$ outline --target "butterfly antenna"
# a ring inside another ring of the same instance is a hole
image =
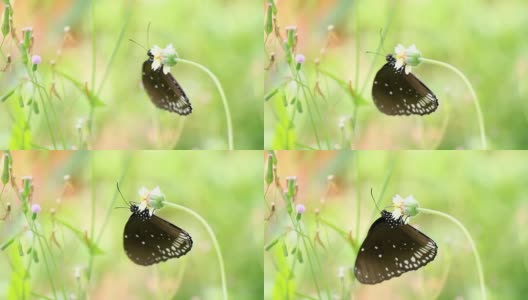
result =
[[[121,197],[123,200],[128,206],[129,208],[131,204],[129,203],[131,202],[127,202],[124,197],[120,190],[118,181],[116,184],[117,184],[117,188],[119,193],[121,196]]]
[[[150,20],[147,26],[147,45],[150,45],[149,41],[150,29],[151,23]]]
[[[139,46],[147,51],[149,50],[145,48],[145,47],[134,40],[133,39],[129,39],[129,41],[134,43],[135,44]]]
[[[380,45],[381,49],[385,52],[383,53],[388,53],[384,48],[384,43],[385,35],[383,31],[383,28],[380,28],[379,32],[380,38]]]
[[[366,51],[366,53],[371,54],[373,54],[381,56],[386,56],[382,54],[376,52]]]
[[[371,193],[371,197],[375,205],[378,210],[378,211],[382,212],[381,211],[378,206],[374,198],[373,194],[373,190],[372,187],[370,191]]]

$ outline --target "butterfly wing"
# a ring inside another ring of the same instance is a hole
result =
[[[387,62],[377,73],[374,79],[372,94],[374,102],[378,109],[382,112],[388,115],[426,115],[435,111],[438,106],[438,100],[432,91],[415,76],[411,73],[405,75],[404,68],[397,70],[394,67],[394,62]]]
[[[127,255],[134,263],[147,266],[176,257],[184,255],[191,250],[193,243],[191,236],[184,230],[159,217],[153,215],[149,218],[142,218],[137,214],[133,213],[130,217],[125,226],[124,235],[124,248]]]
[[[184,91],[172,75],[171,73],[164,74],[161,67],[156,70],[152,70],[152,59],[150,58],[143,63],[142,72],[142,79],[143,85],[152,102],[159,108],[180,114],[181,115],[189,115],[192,111],[192,106]]]
[[[401,276],[403,273],[421,268],[433,260],[437,253],[437,246],[435,242],[417,229],[401,221],[391,219],[390,213],[388,213],[374,222],[369,231],[365,240],[361,246],[356,261],[354,270],[357,280],[364,284],[375,284],[391,278]]]

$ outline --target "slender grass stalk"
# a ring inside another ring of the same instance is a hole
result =
[[[470,243],[473,253],[475,257],[479,279],[480,287],[483,300],[486,300],[486,290],[484,278],[484,274],[479,253],[477,249],[474,241],[472,237],[469,232],[462,223],[452,216],[448,214],[439,211],[423,208],[418,208],[418,211],[426,213],[443,217],[451,221],[459,227],[463,232]]]
[[[95,221],[96,199],[95,174],[94,151],[89,153],[91,153],[90,158],[90,170],[91,178],[90,183],[91,181],[90,187],[91,191],[90,194],[91,210],[90,233],[90,239],[93,241],[95,237]],[[89,282],[90,280],[93,269],[93,265],[94,257],[93,251],[89,251],[89,262],[87,272],[87,276]]]
[[[306,255],[310,268],[312,274],[312,278],[319,297],[319,299],[323,299],[321,295],[321,291],[318,283],[316,278],[316,274],[322,274],[322,269],[321,264],[319,260],[314,246],[309,236],[307,236],[304,232],[303,224],[302,220],[297,220],[294,214],[287,213],[297,234],[301,236]],[[285,205],[291,205],[292,211],[294,210],[293,201],[287,200],[285,195],[281,194],[287,204]],[[328,299],[331,299],[331,293],[327,285],[325,284]],[[310,252],[313,254],[313,258],[319,271],[318,273],[314,268],[314,264],[311,257]]]
[[[214,233],[212,229],[205,219],[199,215],[199,214],[188,208],[168,201],[164,201],[163,203],[171,207],[178,209],[187,213],[191,215],[200,221],[204,226],[209,234],[213,243],[217,256],[219,262],[222,285],[223,299],[226,300],[228,299],[227,285],[223,258],[219,244]]]
[[[133,13],[132,8],[135,6],[131,5],[127,5],[128,9],[125,12],[124,21],[115,45],[113,49],[109,59],[108,64],[105,70],[101,81],[97,90],[96,94],[98,97],[102,90],[107,79],[109,73],[111,69],[113,63],[115,59],[115,56],[119,48],[124,37],[124,34],[128,26],[130,20]]]
[[[96,15],[95,10],[95,0],[91,0],[91,8],[92,30],[92,59],[91,90],[94,91],[95,89],[96,67],[96,25],[95,19]],[[95,107],[91,103],[89,112],[88,129],[90,138],[92,136],[94,111]]]
[[[487,150],[487,142],[485,130],[483,117],[477,95],[473,88],[473,87],[465,75],[459,70],[453,66],[449,64],[439,61],[421,57],[420,61],[427,63],[444,67],[456,73],[463,81],[466,85],[470,91],[476,109],[480,134],[481,143],[482,147],[482,150]]]
[[[317,131],[317,127],[315,124],[314,119],[309,101],[309,100],[304,89],[302,89],[304,96],[306,100],[306,106],[309,114],[310,120],[314,134],[319,150],[321,149],[321,145],[319,137]],[[295,71],[291,70],[297,75],[296,78],[296,82],[299,84],[303,85],[301,76]]]
[[[229,150],[234,150],[233,139],[233,133],[231,117],[229,106],[224,92],[219,80],[209,69],[202,65],[195,62],[179,58],[178,57],[177,61],[191,65],[198,68],[206,73],[212,80],[216,86],[220,94],[221,98],[223,104],[226,117],[227,126],[227,130],[228,144]]]
[[[57,147],[54,140],[53,133],[56,130],[57,132],[58,138],[60,141],[64,150],[68,149],[67,148],[62,131],[62,126],[57,125],[54,131],[51,127],[51,123],[49,120],[45,101],[47,100],[49,106],[51,111],[51,115],[55,120],[55,124],[59,124],[58,118],[53,105],[47,92],[44,86],[40,84],[37,77],[33,72],[33,75],[29,69],[28,71],[38,91],[41,100],[41,104],[45,113],[47,124],[48,122],[48,128],[50,132],[50,136],[52,137],[54,148],[57,149]]]
[[[354,29],[355,33],[356,55],[356,63],[355,78],[355,82],[354,84],[356,88],[357,88],[359,84],[360,70],[360,44],[361,36],[360,38],[361,31],[359,30],[360,24],[360,12],[359,7],[360,1],[358,0],[359,1],[355,1],[355,24]]]
[[[110,218],[111,213],[112,213],[115,202],[118,197],[118,190],[116,189],[113,194],[112,199],[109,205],[100,230],[95,240],[96,245],[97,243],[98,245],[100,241]],[[121,174],[118,180],[119,183],[123,183],[123,182],[130,167],[133,158],[134,152],[127,151],[124,160]]]
[[[360,218],[361,214],[360,212],[361,208],[360,187],[360,178],[359,165],[360,161],[359,158],[360,154],[359,150],[354,152],[355,156],[355,161],[354,168],[356,172],[355,171],[355,176],[354,180],[356,188],[356,235],[355,233],[356,240],[359,236],[360,230]],[[357,107],[354,109],[357,110]]]

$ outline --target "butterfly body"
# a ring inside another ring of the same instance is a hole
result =
[[[372,90],[372,97],[377,108],[383,113],[389,115],[426,115],[435,111],[438,106],[438,100],[434,93],[412,73],[406,73],[403,67],[396,69],[395,67],[396,59],[390,54],[386,56],[386,63],[377,73],[374,79]]]
[[[186,231],[159,217],[150,214],[148,208],[141,211],[137,205],[131,204],[130,209],[132,213],[125,226],[124,233],[124,248],[127,255],[135,264],[146,266],[165,261],[171,258],[179,257],[184,255],[191,250],[193,243],[191,236]]]
[[[142,72],[142,83],[149,97],[154,105],[159,108],[182,115],[189,115],[192,111],[192,106],[187,96],[179,84],[172,75],[171,73],[164,74],[162,66],[155,70],[152,69],[152,64],[154,60],[152,53],[148,51],[149,58],[143,63]]]
[[[365,239],[358,252],[354,269],[355,276],[362,284],[375,284],[401,275],[406,272],[419,269],[435,259],[438,248],[435,242],[424,234],[410,225],[405,223],[402,217],[394,219],[391,213],[384,210],[381,217],[374,222],[369,230]]]

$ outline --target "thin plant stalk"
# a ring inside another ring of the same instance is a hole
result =
[[[177,61],[191,65],[198,68],[206,73],[212,79],[218,90],[223,104],[226,117],[227,127],[228,144],[229,150],[234,150],[233,139],[233,133],[231,117],[230,111],[227,99],[224,92],[221,84],[217,77],[208,69],[202,65],[195,62],[179,58],[178,57]]]
[[[91,90],[95,92],[96,68],[96,46],[97,48],[96,39],[96,24],[95,15],[96,17],[95,8],[95,0],[91,0],[91,5],[92,37],[92,55],[91,86]],[[94,111],[95,108],[93,104],[90,105],[88,124],[88,132],[91,139],[93,129],[93,125]]]
[[[439,211],[423,208],[418,208],[419,211],[426,213],[443,217],[449,220],[457,225],[464,233],[470,244],[475,257],[479,279],[480,287],[483,300],[486,300],[486,290],[484,278],[484,274],[481,261],[480,256],[473,239],[469,232],[462,223],[452,216],[448,214]]]
[[[127,28],[132,15],[133,15],[132,10],[131,12],[132,5],[129,5],[127,10],[125,14],[125,19],[123,23],[118,37],[115,45],[110,56],[107,66],[103,74],[103,76],[96,93],[97,96],[99,96],[102,90],[107,79],[114,61],[115,61],[115,57],[119,48],[124,37],[124,34]]]
[[[91,192],[90,193],[91,197],[90,199],[91,205],[90,238],[93,241],[95,238],[95,221],[96,199],[95,174],[95,163],[94,152],[89,152],[91,153],[90,160],[90,171],[91,181],[90,188]],[[89,263],[87,273],[88,282],[89,280],[90,282],[93,269],[94,255],[93,251],[90,251],[89,256]]]
[[[456,73],[464,82],[470,91],[476,109],[480,134],[481,143],[482,147],[482,150],[487,150],[487,142],[485,130],[483,117],[477,95],[473,88],[473,87],[465,75],[459,70],[453,66],[449,64],[439,61],[421,57],[420,61],[444,67]]]
[[[222,285],[223,299],[226,300],[228,299],[227,285],[226,280],[225,270],[224,263],[220,247],[215,235],[212,229],[205,219],[198,214],[192,210],[186,207],[173,203],[166,201],[162,202],[171,207],[178,209],[187,213],[191,215],[197,219],[203,224],[210,236],[216,251],[217,257],[219,262]]]

